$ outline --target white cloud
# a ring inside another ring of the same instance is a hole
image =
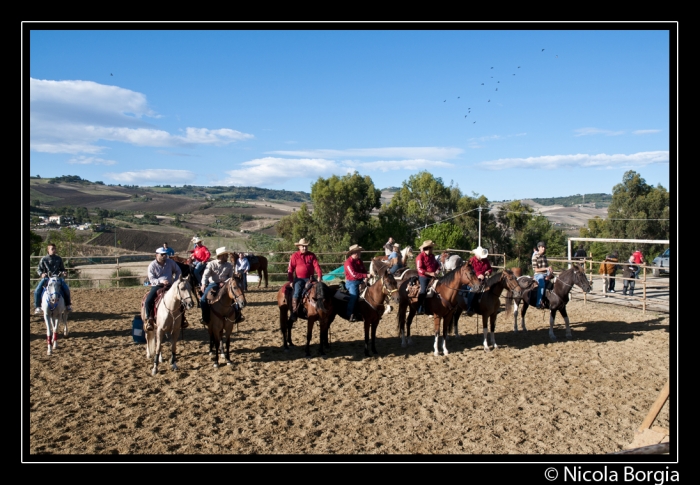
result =
[[[636,130],[632,132],[635,135],[639,135],[652,134],[659,133],[662,131],[659,129],[645,129],[643,130]]]
[[[397,158],[420,159],[452,159],[456,158],[464,152],[461,148],[447,147],[384,147],[382,148],[350,149],[341,150],[321,149],[286,151],[273,151],[268,153],[276,155],[331,159],[344,158]]]
[[[95,154],[104,151],[106,147],[97,145],[99,140],[118,142],[139,146],[162,147],[172,147],[194,145],[224,145],[253,138],[253,136],[228,128],[215,129],[192,127],[185,128],[182,134],[171,134],[155,127],[146,118],[156,119],[161,116],[149,108],[145,95],[120,87],[104,85],[88,81],[57,81],[30,79],[30,148],[35,151],[51,153],[86,153]]]
[[[427,170],[435,168],[452,168],[455,164],[439,161],[435,161],[423,159],[413,159],[409,160],[387,160],[368,162],[351,162],[349,161],[342,163],[349,167],[371,171],[377,171],[384,172],[400,170]]]
[[[528,169],[547,169],[551,170],[563,168],[611,168],[636,167],[660,163],[669,163],[669,151],[653,151],[651,152],[641,152],[633,154],[615,154],[611,155],[603,154],[593,155],[587,154],[561,155],[521,158],[510,158],[481,162],[475,166],[491,170],[497,170],[521,168]]]
[[[130,171],[118,173],[106,173],[105,177],[120,183],[124,183],[132,185],[167,184],[191,184],[196,177],[196,174],[188,170],[156,169],[147,169],[138,171]]]
[[[226,171],[228,178],[221,180],[216,184],[240,186],[261,186],[278,185],[290,179],[299,178],[317,179],[319,177],[328,177],[334,174],[345,174],[349,170],[343,168],[335,162],[331,160],[316,158],[293,159],[266,157],[242,163],[243,168]]]
[[[77,164],[86,165],[90,164],[99,165],[114,165],[118,163],[113,160],[108,160],[100,158],[94,157],[79,156],[69,159],[67,163],[72,164]]]
[[[590,127],[585,127],[587,128],[582,128],[574,130],[576,137],[582,136],[595,135],[616,136],[621,135],[625,133],[624,131],[618,131],[606,130]]]

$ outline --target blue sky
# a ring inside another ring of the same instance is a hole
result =
[[[257,24],[230,24],[228,30],[189,30],[194,26],[180,23],[181,30],[129,30],[133,24],[124,24],[124,30],[33,30],[23,48],[28,68],[24,70],[24,117],[29,117],[28,149],[29,174],[47,177],[74,175],[108,184],[163,185],[237,185],[309,192],[315,179],[354,172],[370,176],[378,188],[397,186],[420,170],[427,170],[470,195],[481,194],[493,201],[521,198],[566,196],[581,193],[610,193],[626,170],[635,170],[650,184],[670,188],[670,142],[676,147],[676,133],[670,127],[671,107],[677,109],[676,72],[670,73],[669,45],[678,41],[665,30],[648,30],[658,24],[646,24],[647,30],[572,30],[564,23],[561,30],[524,30],[528,24],[514,24],[511,30],[473,30],[490,24],[462,24],[463,30],[366,30],[363,23],[355,30],[328,30],[261,30]],[[60,23],[41,27],[63,29]]]

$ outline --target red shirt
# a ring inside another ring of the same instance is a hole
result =
[[[303,254],[299,251],[292,254],[288,268],[288,281],[293,282],[295,272],[297,278],[309,279],[315,271],[320,282],[322,276],[322,272],[316,256],[313,252],[307,251]]]
[[[638,264],[642,264],[644,262],[642,253],[639,251],[635,251],[632,255],[634,258],[634,262]]]
[[[470,260],[472,268],[477,276],[481,275],[485,275],[486,272],[492,272],[492,268],[490,263],[487,258],[481,260],[474,256]]]
[[[193,250],[191,250],[193,259],[197,260],[197,261],[205,263],[209,261],[211,255],[209,251],[205,246],[201,245],[202,246],[198,246]]]
[[[344,263],[345,279],[348,281],[362,280],[368,276],[364,264],[361,259],[353,259],[352,256],[349,256]]]
[[[433,255],[421,251],[421,252],[416,258],[416,265],[419,276],[426,276],[425,272],[437,272],[439,269],[439,264]]]

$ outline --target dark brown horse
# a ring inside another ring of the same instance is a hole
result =
[[[199,309],[200,303],[199,301],[202,295],[200,286],[196,284],[194,273],[194,263],[191,257],[189,258],[185,258],[176,255],[170,256],[170,260],[171,259],[176,262],[176,263],[182,272],[182,278],[188,282],[197,296],[196,300],[197,300],[196,304]]]
[[[483,344],[485,351],[489,351],[489,337],[494,350],[498,347],[495,341],[495,328],[497,316],[500,311],[500,296],[504,290],[517,291],[519,287],[517,279],[511,270],[506,269],[491,276],[483,283],[481,287],[484,291],[474,296],[472,304],[474,312],[482,317],[482,323],[484,339]],[[456,327],[459,317],[464,310],[465,312],[467,307],[466,294],[463,298],[458,298],[458,308],[455,312],[453,318],[453,325]],[[508,305],[508,302],[512,307],[512,299],[506,301],[506,312],[511,311]]]
[[[253,255],[247,255],[250,267],[249,272],[251,273],[257,271],[259,279],[257,288],[260,288],[264,277],[265,288],[269,287],[268,286],[268,261],[266,257]],[[239,253],[233,252],[231,255],[231,261],[234,267],[239,257]]]
[[[355,307],[355,312],[359,312],[364,323],[364,332],[365,338],[364,355],[370,357],[370,329],[371,331],[371,350],[374,355],[378,354],[376,347],[376,331],[380,320],[385,311],[384,305],[386,301],[391,301],[398,306],[399,298],[397,283],[394,277],[387,271],[382,271],[375,282],[367,287],[364,293],[357,301]],[[337,315],[346,320],[348,302],[345,295],[341,298],[333,297],[333,307],[329,319],[329,326]],[[339,285],[329,286],[334,293],[339,289]]]
[[[589,293],[592,289],[592,285],[586,277],[584,269],[575,263],[572,263],[572,267],[561,272],[556,278],[553,284],[548,283],[542,300],[545,308],[550,310],[550,325],[549,336],[552,341],[557,340],[554,334],[553,329],[555,318],[557,311],[561,314],[564,319],[566,328],[566,338],[572,338],[569,318],[566,310],[566,306],[569,300],[569,294],[574,285],[579,286],[585,293]],[[525,314],[529,306],[535,304],[536,298],[537,286],[533,285],[522,291],[520,299],[509,290],[505,298],[512,298],[516,306],[515,313],[515,329],[517,332],[517,305],[522,304],[521,316],[523,330],[526,331],[525,324]]]
[[[440,320],[443,319],[443,354],[448,355],[446,344],[447,333],[451,323],[453,314],[457,306],[457,300],[460,287],[466,284],[473,285],[478,283],[476,276],[469,261],[462,264],[439,279],[435,287],[435,296],[425,298],[424,306],[426,314],[434,316],[434,355],[439,355]],[[398,325],[403,347],[411,343],[410,332],[411,323],[418,308],[418,297],[409,297],[408,288],[410,282],[405,275],[399,289]],[[405,316],[408,308],[408,317]],[[416,280],[415,284],[419,284]]]
[[[228,366],[232,365],[230,358],[230,342],[233,325],[238,319],[241,314],[241,310],[246,306],[246,299],[239,282],[233,277],[228,279],[224,285],[219,288],[218,294],[213,303],[210,304],[210,314],[207,326],[210,339],[209,354],[213,359],[215,368],[219,368],[219,352],[223,355]],[[225,351],[222,342],[225,336]]]
[[[328,329],[330,324],[329,317],[333,305],[332,296],[334,292],[324,282],[312,281],[310,289],[299,303],[298,317],[307,320],[307,336],[305,350],[306,357],[310,358],[310,343],[312,336],[314,324],[318,321],[320,326],[320,338],[319,355],[325,355],[324,348],[329,348]],[[277,294],[277,302],[280,314],[280,328],[283,338],[283,347],[286,352],[293,345],[291,335],[293,324],[289,319],[289,315],[292,310],[291,306],[293,291],[293,284],[288,282],[280,288]]]

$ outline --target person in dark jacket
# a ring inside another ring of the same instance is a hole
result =
[[[629,296],[634,296],[635,282],[636,275],[639,270],[639,266],[635,264],[635,258],[632,254],[629,259],[627,263],[623,265],[623,271],[622,275],[624,279],[623,282],[623,295],[628,295],[628,287],[629,289]]]
[[[47,255],[42,258],[39,263],[37,273],[41,278],[34,292],[35,314],[41,313],[41,298],[42,290],[50,277],[55,276],[60,277],[62,291],[66,306],[66,311],[71,312],[72,310],[70,290],[67,284],[62,277],[67,274],[62,258],[56,254],[56,245],[50,242],[47,246]]]

